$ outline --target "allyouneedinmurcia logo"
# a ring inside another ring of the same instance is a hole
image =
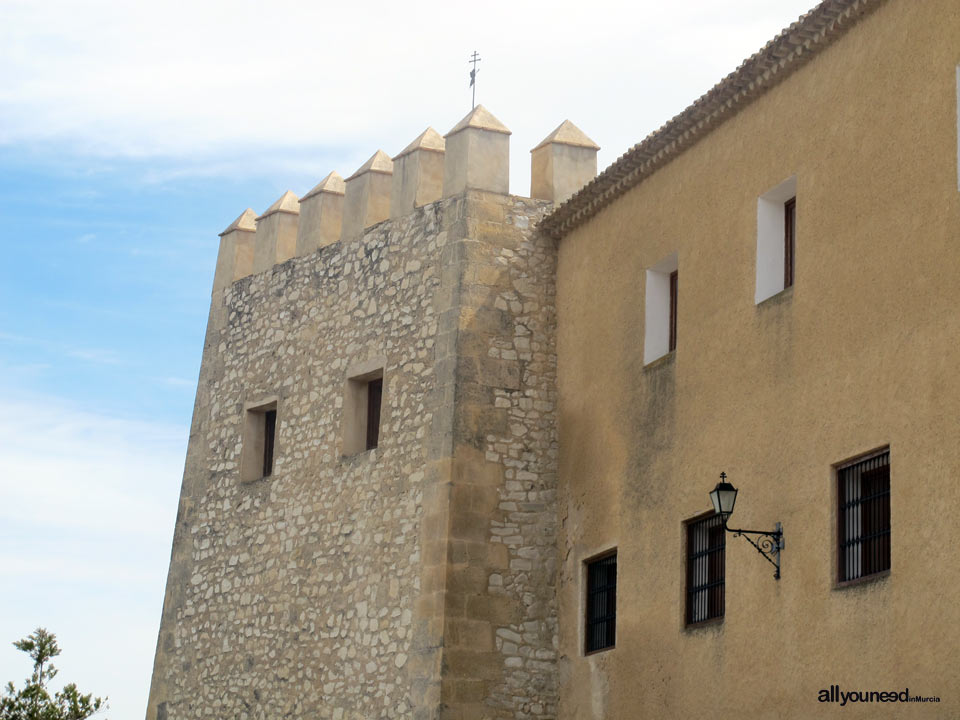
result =
[[[901,691],[842,691],[839,685],[830,685],[828,689],[821,689],[818,694],[818,702],[825,703],[839,703],[841,707],[851,703],[863,703],[880,702],[884,703],[927,702],[940,702],[940,698],[936,696],[927,696],[911,695],[908,687]]]

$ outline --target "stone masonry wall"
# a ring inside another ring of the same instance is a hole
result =
[[[214,308],[202,373],[159,646],[149,715],[172,718],[230,717],[401,718],[411,714],[409,657],[415,650],[413,613],[420,586],[420,525],[424,477],[435,402],[434,345],[438,319],[433,300],[439,281],[439,207],[433,206],[395,222],[381,224],[353,243],[334,245],[237,282],[225,291],[222,308]],[[341,412],[348,365],[379,356],[385,357],[381,442],[376,450],[341,458]],[[279,395],[274,475],[249,484],[239,481],[242,403]]]
[[[461,269],[453,489],[450,507],[450,559],[445,640],[444,696],[452,718],[552,718],[556,716],[556,510],[555,503],[557,444],[555,413],[555,246],[532,229],[551,204],[512,196],[469,192],[464,211],[450,233],[460,239]]]
[[[184,477],[147,718],[412,718],[553,718],[556,712],[555,508],[553,502],[556,458],[553,251],[551,241],[539,239],[532,228],[549,203],[471,191],[375,226],[353,241],[340,242],[234,283],[213,300]],[[380,447],[343,458],[341,423],[348,368],[376,358],[385,358]],[[242,483],[239,472],[243,404],[278,397],[274,473],[266,479]]]

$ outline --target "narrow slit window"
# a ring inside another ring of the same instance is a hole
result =
[[[381,425],[383,417],[383,403],[384,381],[383,366],[368,361],[356,367],[357,374],[348,376],[346,380],[342,421],[343,445],[342,453],[344,457],[354,456],[380,447]]]
[[[794,268],[795,248],[796,226],[796,196],[784,202],[784,288],[791,287],[794,283]]]
[[[369,450],[378,447],[380,423],[380,418],[382,395],[382,378],[377,378],[369,382],[367,386],[367,417],[366,440],[366,449]]]
[[[586,563],[587,584],[585,628],[585,650],[587,654],[615,646],[616,634],[616,597],[617,575],[617,556],[616,551]]]
[[[268,410],[264,413],[263,462],[263,478],[272,475],[273,469],[274,452],[276,428],[276,410]]]
[[[677,334],[678,264],[678,254],[675,252],[645,270],[644,313],[644,343],[643,350],[644,364],[649,364],[675,350]]]
[[[837,472],[838,490],[838,582],[848,582],[889,570],[891,565],[890,479],[889,450],[879,454],[840,468]]]
[[[669,339],[668,352],[676,351],[677,337],[677,311],[678,289],[678,271],[674,270],[670,275]]]
[[[713,514],[702,519],[693,521],[687,524],[687,584],[686,623],[690,625],[722,617],[725,612],[725,531],[720,515]]]
[[[794,175],[758,197],[757,206],[757,238],[755,303],[759,303],[793,286],[795,281],[798,182]]]
[[[243,482],[251,482],[269,477],[273,474],[277,448],[277,413],[278,409],[276,399],[246,406],[243,414],[242,431],[242,442],[240,462],[240,475]]]

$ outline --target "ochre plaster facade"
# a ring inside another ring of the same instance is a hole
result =
[[[960,197],[957,184],[957,69],[960,64],[960,6],[953,0],[887,1],[861,20],[841,39],[564,236],[559,243],[557,292],[560,455],[560,719],[690,718],[933,717],[960,717],[958,529],[951,509],[960,502],[960,444],[956,441],[960,404]],[[887,575],[858,586],[836,587],[835,464],[883,446],[890,447],[892,567]],[[726,613],[721,623],[685,628],[685,521],[711,509],[708,494],[724,470],[741,492],[730,525],[765,530],[784,523],[783,579],[741,538],[726,537]],[[791,176],[797,176],[796,281],[792,288],[758,305],[754,301],[758,197]],[[583,560],[615,546],[619,552],[616,648],[583,656]],[[679,277],[677,349],[649,366],[643,365],[645,271],[676,251]],[[820,705],[817,693],[835,683],[847,690],[904,690],[942,699],[937,705]]]

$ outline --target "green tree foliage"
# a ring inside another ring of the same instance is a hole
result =
[[[12,682],[8,683],[0,702],[0,720],[83,720],[106,708],[105,699],[93,698],[91,694],[81,695],[75,684],[69,684],[51,696],[47,686],[58,672],[50,661],[62,652],[57,644],[55,635],[40,627],[25,639],[13,643],[16,648],[28,654],[34,662],[33,674],[25,682],[23,689],[17,690]]]

